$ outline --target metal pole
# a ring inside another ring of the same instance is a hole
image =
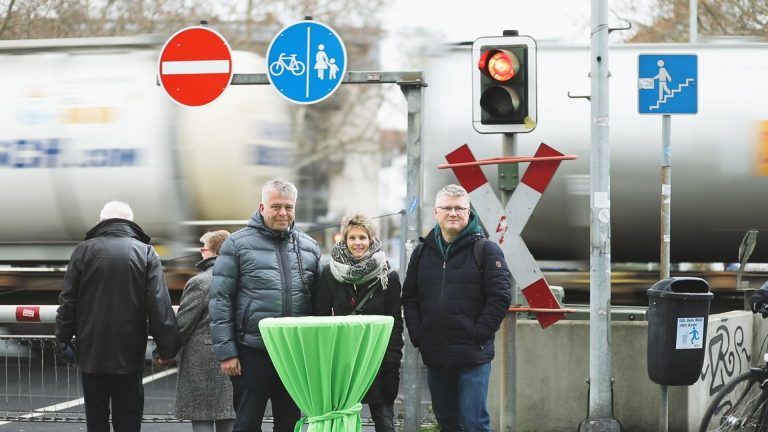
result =
[[[670,237],[671,215],[671,115],[662,115],[662,150],[661,173],[661,225],[660,274],[660,279],[670,278],[670,245],[671,241]]]
[[[501,340],[503,344],[502,353],[502,382],[500,430],[508,432],[516,432],[516,335],[517,313],[508,313],[501,326],[502,335]],[[506,206],[519,179],[518,170],[518,164],[499,165],[500,174],[500,191],[502,207]],[[507,156],[514,156],[517,152],[517,135],[508,133],[502,135],[502,155]],[[511,304],[517,304],[517,286],[512,278]]]
[[[609,133],[608,37],[609,33],[607,0],[592,0],[591,37],[591,114],[590,205],[591,210],[590,267],[590,347],[589,416],[580,424],[579,431],[620,431],[620,424],[613,418],[612,409],[611,376],[612,372],[610,334],[610,283],[611,279],[610,230],[610,162]]]
[[[698,11],[698,0],[689,0],[689,43],[698,43],[698,25],[697,21]]]
[[[406,231],[405,236],[406,240],[405,244],[406,254],[410,255],[417,243],[422,230],[421,222],[422,180],[423,175],[422,162],[422,122],[423,86],[421,82],[415,84],[399,84],[406,99],[408,108],[407,153],[407,181],[406,210],[405,219],[407,224],[400,229]],[[409,343],[405,343],[404,354],[403,388],[404,396],[403,410],[404,412],[404,432],[416,432],[420,431],[421,415],[421,403],[422,363],[418,350]],[[403,278],[407,269],[403,266]]]
[[[660,207],[661,214],[660,235],[660,278],[665,279],[670,277],[670,252],[671,240],[670,236],[671,218],[671,115],[662,115],[662,150],[661,173],[661,184]],[[660,385],[661,393],[661,399],[659,411],[658,428],[659,432],[667,432],[668,428],[668,389],[666,385]]]

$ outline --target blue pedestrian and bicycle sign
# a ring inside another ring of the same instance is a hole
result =
[[[346,49],[341,39],[333,29],[323,24],[308,20],[288,26],[279,32],[272,41],[267,52],[267,76],[272,85],[283,96],[292,102],[300,104],[312,104],[323,100],[331,95],[339,86],[343,80],[346,70]]]
[[[640,114],[696,114],[698,109],[697,97],[698,81],[697,55],[663,55],[641,54],[639,58],[638,106]]]

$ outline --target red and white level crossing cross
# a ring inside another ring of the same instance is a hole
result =
[[[505,255],[512,275],[531,307],[535,308],[554,309],[560,308],[536,262],[520,235],[524,227],[559,166],[561,160],[535,160],[536,157],[563,156],[560,152],[542,143],[538,149],[533,160],[504,208],[479,166],[467,166],[451,167],[460,184],[468,191],[473,206],[489,235],[489,239],[499,244]],[[466,144],[446,155],[446,160],[451,164],[477,161]],[[565,313],[535,313],[536,317],[543,329],[565,317]]]
[[[228,86],[231,80],[232,72],[232,60],[231,51],[227,42],[222,36],[213,30],[205,27],[189,27],[179,31],[170,38],[163,47],[159,60],[159,71],[160,81],[165,91],[172,99],[180,104],[188,106],[199,106],[207,104],[218,98]]]

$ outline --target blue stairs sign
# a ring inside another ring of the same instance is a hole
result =
[[[696,114],[698,110],[698,82],[697,55],[665,55],[643,54],[639,56],[638,107],[640,114]]]

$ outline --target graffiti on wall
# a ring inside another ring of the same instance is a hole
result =
[[[709,395],[711,396],[717,393],[730,379],[748,369],[751,359],[749,348],[745,340],[745,332],[741,325],[734,327],[733,332],[725,325],[720,325],[713,336],[709,340],[707,346],[707,363],[700,376],[701,380],[709,383]]]

